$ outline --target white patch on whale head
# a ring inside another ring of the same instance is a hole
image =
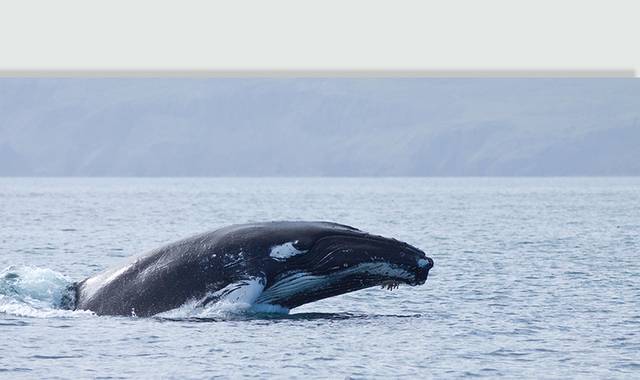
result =
[[[429,265],[429,261],[425,259],[420,259],[419,261],[418,259],[417,265],[421,268],[423,268]]]
[[[270,253],[270,257],[278,261],[282,261],[286,260],[291,257],[307,252],[308,251],[301,251],[293,246],[298,243],[297,239],[296,241],[292,242],[288,242],[280,245],[276,245],[272,247]]]

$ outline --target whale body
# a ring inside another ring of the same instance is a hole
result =
[[[404,242],[367,233],[349,226],[328,222],[268,222],[234,225],[190,237],[161,247],[135,258],[123,266],[106,271],[74,284],[75,299],[72,308],[92,311],[99,315],[125,315],[150,316],[178,308],[187,303],[202,306],[223,300],[278,306],[287,310],[317,300],[374,286],[383,285],[392,288],[402,283],[414,286],[424,284],[434,261],[420,250]]]

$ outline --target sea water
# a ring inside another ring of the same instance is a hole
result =
[[[0,182],[0,378],[218,378],[399,378],[523,377],[528,378],[640,378],[640,178],[290,178],[246,179],[2,178]],[[251,310],[238,304],[198,311],[188,305],[157,318],[95,316],[89,312],[66,311],[59,308],[68,284],[126,262],[128,257],[187,236],[231,224],[270,220],[329,220],[405,241],[422,249],[436,262],[425,286],[403,286],[392,292],[375,287],[305,305],[286,314],[278,310]]]

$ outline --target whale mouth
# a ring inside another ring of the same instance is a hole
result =
[[[400,284],[406,284],[412,286],[423,284],[426,280],[429,267],[421,268],[419,266],[409,267],[402,266],[383,261],[358,263],[352,266],[345,267],[330,273],[315,273],[307,271],[292,271],[284,273],[271,281],[257,299],[256,303],[262,304],[279,305],[290,309],[322,299],[363,289],[371,287],[380,286],[389,290],[396,290]]]

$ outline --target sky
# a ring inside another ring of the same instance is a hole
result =
[[[404,78],[371,79],[365,78],[119,78],[1,78],[0,83],[0,176],[603,176],[640,175],[640,80],[624,79]]]

